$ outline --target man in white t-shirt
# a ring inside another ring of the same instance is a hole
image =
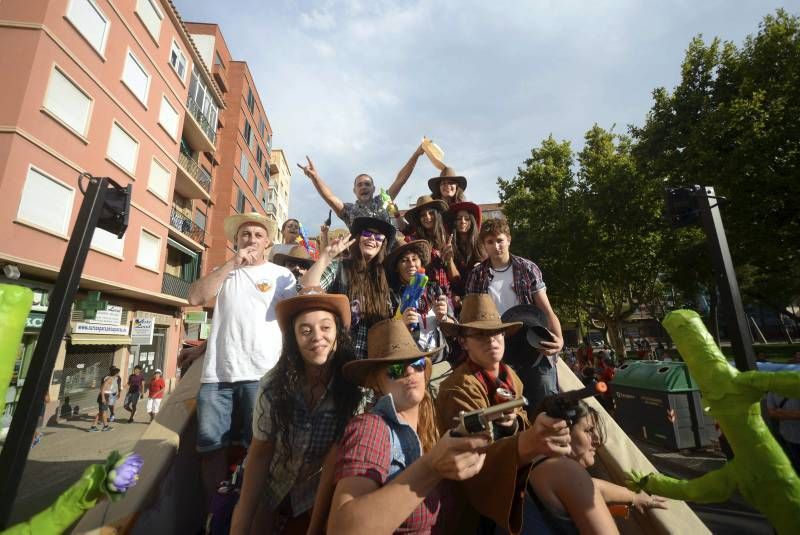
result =
[[[226,477],[227,445],[239,441],[248,446],[251,436],[252,416],[259,380],[278,360],[282,347],[282,337],[275,315],[275,306],[279,300],[295,295],[296,280],[289,270],[266,261],[266,252],[271,245],[270,235],[274,233],[275,222],[258,213],[232,215],[224,220],[225,236],[237,246],[237,253],[223,265],[197,281],[190,287],[188,299],[190,305],[206,305],[216,298],[211,330],[207,344],[200,389],[197,399],[198,421],[197,451],[203,454],[203,479],[207,494],[213,495],[219,482]]]

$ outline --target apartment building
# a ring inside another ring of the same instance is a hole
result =
[[[212,213],[215,175],[217,132],[224,107],[221,91],[170,0],[53,0],[46,2],[7,0],[0,2],[0,66],[6,75],[0,109],[0,252],[0,266],[8,277],[0,280],[33,287],[36,300],[16,366],[13,387],[21,387],[47,305],[82,199],[78,174],[105,176],[133,188],[129,226],[122,240],[98,228],[95,232],[69,327],[60,348],[50,391],[49,416],[58,406],[93,408],[100,380],[112,363],[122,369],[123,376],[138,363],[149,373],[160,367],[168,380],[176,377],[176,355],[184,335],[181,316],[189,284],[200,274],[208,237],[205,230]]]
[[[283,149],[276,148],[272,150],[270,161],[271,159],[270,169],[271,171],[269,188],[267,200],[267,212],[274,212],[278,224],[281,225],[289,218],[289,205],[291,181],[291,168]],[[318,233],[319,225],[307,221],[304,225],[309,228],[308,232],[312,234]],[[280,227],[279,226],[273,239],[274,243],[281,243]],[[324,217],[319,222],[320,225],[324,220]]]

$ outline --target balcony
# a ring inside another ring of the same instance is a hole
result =
[[[225,71],[221,64],[215,62],[212,68],[212,74],[216,83],[220,88],[220,90],[224,93],[229,90],[226,76]]]
[[[188,199],[203,199],[210,200],[211,178],[210,174],[204,169],[189,155],[182,151],[179,154],[179,163],[177,176],[175,186],[176,191],[182,196]]]
[[[186,104],[188,112],[184,124],[183,132],[186,139],[193,148],[202,152],[208,152],[212,153],[215,151],[216,125],[211,125],[208,119],[203,113],[200,106],[193,98],[189,97]]]
[[[188,298],[190,283],[178,277],[165,273],[163,275],[161,292],[170,295],[184,299]]]
[[[202,251],[204,248],[203,244],[205,231],[197,225],[189,218],[173,207],[171,212],[170,221],[170,226],[169,231],[180,241],[189,247],[195,250]]]

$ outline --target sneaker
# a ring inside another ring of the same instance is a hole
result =
[[[128,420],[128,423],[133,423],[134,421],[134,419],[132,415]]]
[[[112,415],[109,418],[110,423],[115,421],[115,417],[116,416]]]
[[[92,425],[88,430],[90,432],[97,432],[101,430],[96,426]]]
[[[112,427],[107,425],[102,428],[102,430],[103,432],[112,430],[114,428]]]

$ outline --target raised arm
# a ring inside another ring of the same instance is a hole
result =
[[[387,191],[393,200],[398,194],[409,178],[413,171],[419,158],[424,152],[421,144],[415,151],[403,167],[399,171],[395,180],[390,186]]]
[[[303,277],[300,284],[304,288],[320,287],[323,274],[333,260],[351,245],[354,241],[349,234],[333,240],[320,254],[318,259],[308,270]]]
[[[311,181],[318,192],[323,199],[337,215],[341,219],[344,206],[343,201],[337,197],[324,181],[322,180],[311,159],[307,156],[308,166],[297,165]]]

